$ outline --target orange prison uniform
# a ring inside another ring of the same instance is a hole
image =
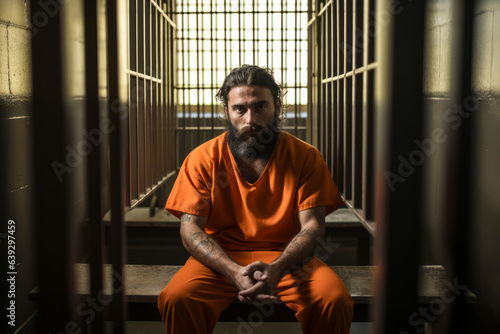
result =
[[[166,209],[179,218],[182,212],[209,217],[205,229],[206,233],[216,240],[234,261],[243,266],[256,261],[270,263],[279,256],[289,242],[300,230],[297,212],[313,207],[326,206],[326,216],[341,206],[343,202],[321,155],[316,148],[285,132],[280,132],[278,141],[262,175],[255,183],[248,183],[240,172],[227,144],[225,133],[199,146],[186,157],[166,204]],[[238,291],[234,284],[191,256],[184,266],[173,278],[158,298],[158,306],[164,322],[166,333],[211,333],[222,311],[236,298]],[[304,333],[348,333],[352,319],[353,302],[343,282],[326,264],[314,257],[298,270],[284,276],[277,286],[277,296],[294,311]]]

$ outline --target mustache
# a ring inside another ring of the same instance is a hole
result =
[[[258,125],[248,125],[250,126],[246,126],[239,130],[237,134],[239,136],[252,132],[258,132],[262,131],[265,127]]]

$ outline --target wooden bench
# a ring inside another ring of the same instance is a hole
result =
[[[126,212],[124,219],[130,235],[148,237],[173,236],[178,237],[179,219],[174,216],[167,211],[162,209],[158,209],[154,211],[154,215],[150,215],[151,209],[147,207],[138,207]],[[337,238],[355,238],[357,241],[357,265],[365,265],[371,263],[370,246],[371,235],[349,208],[340,208],[325,218],[326,223],[327,235],[331,235]],[[104,216],[103,220],[106,225],[110,224],[110,214],[108,213]],[[157,231],[161,227],[161,234]]]
[[[161,321],[156,303],[158,295],[182,266],[156,265],[125,265],[125,294],[128,301],[128,316],[130,321]],[[368,306],[374,302],[373,277],[374,266],[331,266],[344,282],[355,303],[354,314],[354,322],[369,322]],[[260,319],[265,322],[285,322],[296,321],[293,311],[283,304],[273,304],[273,310],[262,312],[255,306],[241,303],[236,300],[221,314],[220,321],[226,322],[253,321]],[[428,306],[431,302],[440,300],[445,287],[444,270],[443,266],[420,266],[420,288],[418,298],[419,306]],[[89,280],[89,264],[80,264],[75,265],[76,289],[76,294],[82,297],[82,302],[90,295]],[[112,283],[121,278],[111,275],[111,265],[105,265],[105,279],[103,293],[108,296],[112,290]],[[468,302],[476,303],[476,296],[467,290],[465,294]],[[31,299],[36,299],[37,295],[36,287],[30,294]],[[258,316],[255,312],[260,312],[262,316]]]

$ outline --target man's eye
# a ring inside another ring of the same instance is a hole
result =
[[[265,109],[265,105],[259,105],[256,107],[258,108],[256,109],[261,111]]]

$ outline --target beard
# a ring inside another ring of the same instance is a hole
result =
[[[238,131],[233,125],[229,119],[226,120],[226,127],[229,132],[227,139],[228,145],[232,153],[236,160],[245,159],[243,160],[251,161],[257,158],[269,155],[273,150],[278,140],[280,131],[280,120],[275,115],[268,125],[264,127],[258,125],[246,126]]]

